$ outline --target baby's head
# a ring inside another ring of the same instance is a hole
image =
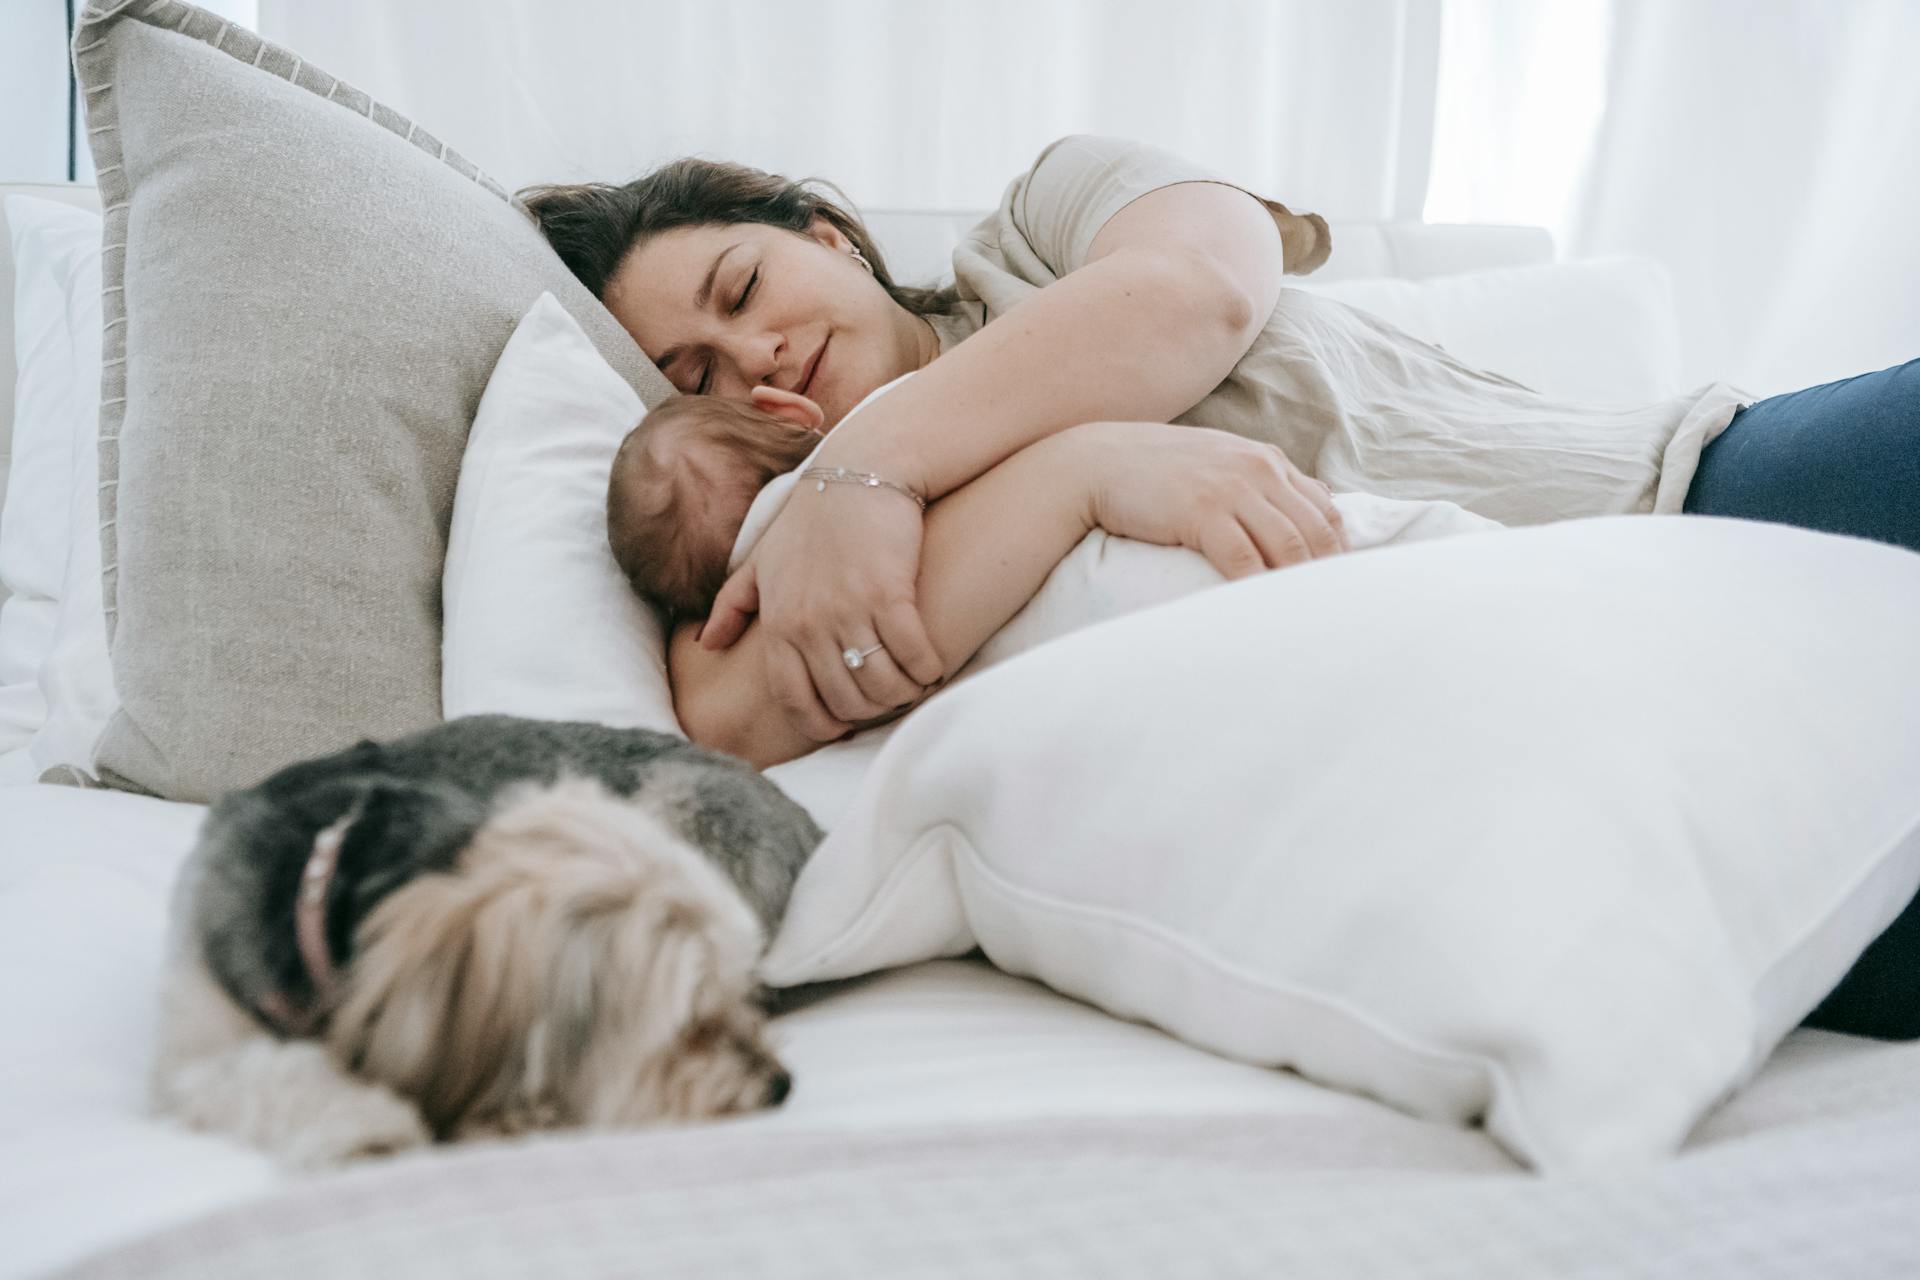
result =
[[[621,443],[611,470],[607,506],[609,541],[616,560],[635,590],[679,618],[705,618],[725,580],[732,548],[756,494],[772,479],[797,467],[819,443],[824,416],[816,404],[797,394],[762,385],[755,389],[753,404],[706,395],[677,395],[649,412]]]

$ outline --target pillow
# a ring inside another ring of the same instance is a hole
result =
[[[581,328],[551,294],[542,294],[515,329],[486,388],[461,462],[444,573],[443,711],[447,718],[493,712],[556,720],[581,720],[681,734],[667,681],[663,630],[655,613],[637,598],[613,557],[607,536],[606,495],[613,456],[625,435],[646,411],[637,394],[601,357]]]
[[[444,573],[443,711],[447,717],[487,712],[641,727],[684,735],[674,714],[660,620],[633,592],[611,555],[605,527],[605,497],[614,451],[645,409],[563,307],[543,295],[516,327],[487,386],[461,465]],[[836,821],[897,721],[764,772],[825,828]]]
[[[101,777],[118,785],[191,801],[251,782],[292,760],[418,729],[440,720],[440,578],[461,450],[489,373],[519,318],[543,291],[553,293],[645,403],[671,391],[618,324],[572,276],[502,189],[432,135],[304,60],[198,8],[161,1],[88,6],[73,45],[105,217],[106,312],[100,441],[103,596],[121,705],[96,751]]]
[[[1920,556],[1887,545],[1774,525],[1697,517],[1619,516],[1392,547],[1238,581],[1060,638],[942,693],[900,723],[801,877],[759,975],[779,987],[833,979],[981,948],[997,966],[1242,1061],[1283,1067],[1442,1122],[1480,1122],[1520,1160],[1548,1172],[1669,1155],[1819,1002],[1920,887],[1920,737]]]
[[[1553,397],[1584,403],[1638,405],[1667,398],[1680,390],[1680,349],[1670,276],[1660,263],[1636,256],[1475,271],[1423,280],[1377,279],[1319,282],[1289,278],[1285,285],[1326,296],[1376,315],[1415,336],[1443,347],[1469,365],[1502,373]]]
[[[15,269],[15,357],[14,456],[0,517],[0,582],[8,593],[0,609],[0,781],[31,781],[54,765],[89,765],[91,744],[111,709],[112,692],[98,592],[97,467],[94,433],[99,407],[101,320],[100,215],[59,202],[14,195],[4,201]]]

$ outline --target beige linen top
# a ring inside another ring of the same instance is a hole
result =
[[[1550,398],[1508,378],[1463,364],[1443,350],[1341,302],[1285,287],[1263,329],[1225,381],[1174,422],[1215,428],[1279,446],[1293,462],[1336,489],[1404,499],[1445,499],[1504,524],[1526,524],[1588,515],[1680,511],[1702,449],[1752,397],[1720,382],[1635,408],[1601,407]],[[962,304],[950,314],[929,317],[944,352],[1027,297],[1082,265],[1093,240],[1107,219],[1141,194],[1186,180],[1231,183],[1165,150],[1119,138],[1075,134],[1053,143],[1010,185],[998,209],[970,231],[952,257]]]

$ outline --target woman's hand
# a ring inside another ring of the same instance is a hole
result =
[[[741,636],[755,611],[765,635],[766,689],[791,725],[815,742],[834,741],[862,722],[876,720],[920,699],[943,675],[943,664],[928,637],[915,597],[922,538],[922,511],[908,497],[889,488],[802,482],[761,538],[750,558],[723,587],[699,641],[706,649],[725,649]],[[847,649],[871,650],[858,670],[849,669],[842,655]]]
[[[1328,487],[1300,471],[1279,449],[1214,429],[1140,422],[1096,422],[1072,429],[1093,466],[1094,521],[1110,533],[1162,545],[1181,545],[1197,551],[1230,580],[1347,550],[1341,519]]]

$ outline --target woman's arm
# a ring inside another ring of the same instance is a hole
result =
[[[1075,424],[1103,420],[1165,421],[1189,409],[1229,375],[1270,315],[1278,294],[1284,249],[1272,214],[1246,192],[1215,182],[1188,181],[1150,191],[1108,218],[1092,241],[1084,264],[999,317],[835,430],[815,462],[885,475],[930,498],[948,493],[1024,447]],[[916,590],[922,542],[917,512],[789,504],[765,533],[752,560],[722,588],[701,641],[714,650],[734,644],[754,614],[773,640],[763,641],[768,685],[781,694],[771,709],[817,741],[829,741],[922,693],[939,675],[940,656],[931,643]],[[1289,462],[1295,485],[1272,498],[1289,533],[1275,566],[1344,549],[1331,503]],[[886,643],[887,659],[850,673],[839,663],[841,649],[875,637]]]
[[[1281,238],[1270,212],[1245,192],[1216,182],[1186,182],[1148,192],[1111,217],[1096,235],[1083,265],[998,318],[830,435],[817,465],[839,465],[895,477],[930,499],[946,494],[1025,446],[1071,425],[1100,420],[1167,421],[1189,410],[1224,380],[1249,348],[1276,304],[1284,264]]]
[[[953,674],[1028,601],[1055,567],[1093,527],[1094,489],[1080,438],[1069,432],[1032,445],[932,505],[926,515],[919,584],[920,608],[942,665],[941,680]],[[677,716],[693,741],[738,755],[760,768],[796,758],[822,745],[778,713],[764,679],[766,632],[756,624],[726,651],[702,649],[690,623],[676,629],[669,646],[669,669]],[[898,494],[832,487],[826,494],[798,493],[795,498],[848,502],[898,502]]]
[[[1294,486],[1296,473],[1278,449],[1220,431],[1140,422],[1096,422],[1075,427],[1029,446],[928,509],[917,592],[943,679],[955,672],[1032,597],[1058,563],[1095,527],[1132,539],[1195,550],[1230,580],[1292,563],[1296,528],[1283,514],[1284,504],[1307,500]],[[777,641],[757,623],[728,651],[704,649],[689,623],[670,637],[669,666],[677,713],[693,741],[732,752],[763,767],[800,756],[854,728],[883,723],[905,708],[879,708],[874,715],[821,732],[779,703],[787,685],[767,658]],[[855,506],[887,501],[913,508],[891,493],[830,485],[818,493],[803,488],[789,502],[822,506],[829,501]],[[1317,481],[1305,481],[1331,509],[1331,497]]]

